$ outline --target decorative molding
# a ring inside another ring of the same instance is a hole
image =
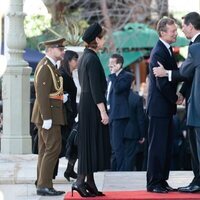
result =
[[[7,16],[10,17],[23,17],[23,18],[27,15],[23,12],[11,12],[7,13]]]

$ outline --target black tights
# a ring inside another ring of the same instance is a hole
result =
[[[84,184],[86,178],[86,181],[90,186],[92,188],[96,191],[98,191],[94,180],[94,174],[92,173],[85,176],[86,175],[78,175],[77,180],[76,181],[77,185],[81,185]]]

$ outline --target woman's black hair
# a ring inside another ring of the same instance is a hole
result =
[[[78,53],[74,51],[70,50],[66,50],[64,56],[64,58],[62,62],[62,66],[67,73],[71,76],[71,73],[69,63],[72,59],[78,59]]]

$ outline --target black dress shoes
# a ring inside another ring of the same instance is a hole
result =
[[[168,186],[163,187],[169,192],[174,192],[178,190],[179,189],[172,188],[172,187],[168,185]]]
[[[59,193],[59,195],[65,194],[65,191],[58,191],[53,188],[50,188],[50,190],[54,191],[58,193]]]
[[[37,195],[46,196],[57,196],[61,195],[65,193],[64,191],[57,191],[53,188],[37,188]]]
[[[179,193],[180,192],[191,193],[200,192],[200,186],[198,185],[188,185],[190,186],[182,187],[178,188]]]
[[[37,180],[35,180],[34,185],[35,183],[36,189],[37,187]]]
[[[178,190],[179,189],[172,188],[171,185],[170,187],[166,181],[162,183],[162,187],[164,188],[169,192],[173,192]]]
[[[158,193],[168,193],[168,190],[167,189],[162,187],[163,186],[154,186],[156,187],[147,188],[148,193],[149,192]]]
[[[189,186],[179,187],[178,190],[180,192],[184,192],[189,189],[191,185],[187,185]]]

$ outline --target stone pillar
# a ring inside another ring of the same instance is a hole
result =
[[[30,77],[31,69],[28,64],[23,58],[24,50],[26,46],[26,39],[24,31],[24,26],[23,24],[25,15],[23,12],[23,0],[10,0],[9,10],[7,15],[8,19],[8,26],[6,42],[8,50],[7,67],[5,74],[3,76],[2,90],[3,108],[3,135],[1,139],[1,152],[9,154],[18,154],[31,153],[31,139],[29,131],[30,123]]]

